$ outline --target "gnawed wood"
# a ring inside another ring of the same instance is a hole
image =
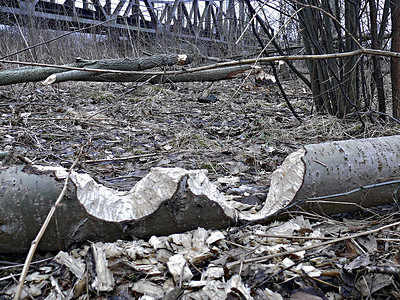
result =
[[[160,236],[185,231],[199,227],[210,228],[221,228],[238,223],[261,222],[274,218],[277,214],[287,210],[301,208],[307,211],[330,214],[352,211],[360,208],[392,203],[400,181],[392,181],[400,178],[400,135],[370,139],[342,141],[308,145],[289,155],[281,167],[273,173],[268,197],[262,208],[257,212],[236,210],[233,202],[223,196],[208,179],[205,172],[201,170],[186,170],[179,168],[155,168],[133,187],[130,191],[124,192],[114,190],[97,183],[89,175],[72,172],[69,190],[63,202],[57,210],[55,218],[39,244],[39,250],[59,250],[84,241],[113,241],[119,239],[129,239],[133,236],[140,237]],[[37,166],[4,168],[0,170],[0,252],[21,252],[26,251],[62,188],[62,180],[66,175],[66,170],[62,168]]]
[[[149,237],[153,235],[167,235],[171,233],[186,231],[200,226],[221,228],[233,223],[235,212],[224,203],[216,187],[210,183],[204,172],[200,170],[190,171],[179,168],[155,168],[128,192],[119,192],[96,183],[89,175],[72,172],[70,185],[64,200],[57,210],[55,216],[39,244],[38,250],[53,251],[67,248],[74,244],[88,240],[93,241],[113,241],[119,239],[130,239],[134,236],[141,237]],[[65,176],[65,169],[39,166],[19,166],[0,169],[0,253],[26,251],[34,238],[63,185],[62,180]]]
[[[392,203],[400,183],[396,180],[400,179],[400,135],[394,136],[354,140],[339,141],[308,145],[289,155],[280,168],[274,171],[271,180],[271,185],[265,206],[259,213],[267,215],[272,211],[284,210],[289,206],[319,213],[330,214],[353,211],[358,209]]]

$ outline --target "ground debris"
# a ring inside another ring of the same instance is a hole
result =
[[[333,116],[312,115],[312,97],[295,82],[284,83],[292,104],[301,115],[303,123],[299,124],[282,101],[275,86],[256,88],[252,82],[241,89],[242,80],[215,83],[210,90],[220,100],[213,103],[199,103],[196,98],[208,84],[176,84],[173,89],[168,85],[101,84],[93,83],[62,84],[58,87],[2,87],[0,91],[0,153],[15,153],[2,161],[3,166],[16,157],[27,157],[36,164],[71,166],[77,152],[84,146],[84,158],[77,171],[89,174],[103,185],[123,191],[129,190],[154,167],[180,167],[188,169],[207,169],[210,178],[219,184],[218,189],[238,203],[245,210],[248,203],[237,200],[253,196],[251,205],[264,201],[272,173],[288,154],[306,144],[345,139],[400,134],[400,126],[390,123],[370,122],[366,119],[365,131],[360,131],[360,124],[353,120],[339,120]],[[365,231],[398,221],[396,206],[386,206],[330,218],[313,215],[262,225],[251,225],[218,230],[199,229],[168,236],[154,236],[149,239],[79,245],[67,252],[53,253],[54,258],[36,256],[34,260],[44,262],[32,263],[22,296],[40,299],[231,299],[361,299],[400,299],[400,258],[398,254],[399,234],[398,227],[308,250],[303,249],[336,238]],[[15,263],[16,257],[0,257],[0,299],[11,299],[22,266]],[[272,255],[277,256],[252,263],[243,261]],[[285,255],[281,253],[297,249],[295,253]]]
[[[394,289],[399,287],[398,275],[400,271],[396,249],[399,239],[393,238],[396,232],[388,229],[376,234],[335,242],[334,238],[348,234],[354,234],[354,225],[361,233],[366,222],[358,215],[348,224],[339,218],[326,219],[298,216],[288,221],[277,221],[268,225],[258,225],[235,227],[224,230],[207,230],[200,228],[184,233],[167,236],[152,237],[148,240],[119,241],[112,243],[93,243],[76,248],[68,252],[59,252],[52,260],[33,265],[27,278],[23,296],[28,300],[28,295],[49,299],[86,299],[90,298],[105,299],[200,299],[329,299],[371,297],[375,299],[395,299],[397,294]],[[22,266],[1,261],[1,293],[12,296],[16,286],[13,282],[13,274]],[[318,247],[321,241],[332,239],[332,244]],[[289,255],[284,254],[289,250],[299,250]],[[370,220],[368,225],[373,226],[375,221]],[[262,259],[268,254],[271,259]],[[371,243],[359,242],[365,239]]]

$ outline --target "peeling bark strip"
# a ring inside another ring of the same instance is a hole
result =
[[[188,64],[193,60],[185,55],[167,54],[161,54],[148,57],[138,58],[107,59],[101,60],[86,60],[79,58],[72,64],[62,65],[65,67],[79,68],[98,69],[128,71],[139,71],[161,66],[169,66],[177,64],[180,65]],[[59,82],[69,80],[82,80],[78,78],[83,78],[93,75],[99,74],[99,72],[82,71],[51,67],[21,67],[0,72],[0,85],[6,85],[20,83],[41,81],[46,80],[49,76],[54,75],[48,80],[51,81],[54,76],[64,80],[56,81]],[[76,78],[78,79],[68,79],[70,78]]]
[[[133,236],[146,238],[155,235],[166,235],[198,228],[221,228],[241,222],[261,222],[272,218],[278,213],[299,205],[305,210],[328,214],[334,214],[393,202],[393,193],[398,191],[399,182],[382,185],[377,184],[400,178],[400,136],[333,142],[306,146],[288,156],[281,167],[272,174],[270,191],[262,209],[256,213],[236,210],[230,201],[225,198],[209,180],[202,170],[186,170],[179,168],[154,168],[128,192],[122,192],[111,189],[99,184],[86,174],[71,173],[69,189],[64,200],[57,210],[55,216],[39,244],[38,250],[46,251],[55,251],[68,248],[75,243],[86,241],[114,241],[118,239],[129,239]],[[27,250],[63,187],[62,179],[67,175],[64,168],[36,166],[0,168],[0,253],[23,252]],[[357,188],[373,184],[373,188],[363,189]],[[309,198],[328,196],[317,201]]]

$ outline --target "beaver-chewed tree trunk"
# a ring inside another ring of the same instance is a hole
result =
[[[273,211],[286,210],[289,206],[293,209],[302,209],[318,213],[333,214],[352,211],[363,208],[391,203],[400,184],[400,135],[393,136],[355,140],[339,141],[307,145],[288,156],[280,168],[274,171],[272,175],[270,188],[266,203],[262,210],[266,215]]]
[[[38,249],[44,251],[56,251],[67,248],[76,243],[87,241],[114,241],[118,239],[130,239],[134,236],[141,237],[150,237],[154,235],[166,235],[176,232],[182,232],[199,227],[220,228],[233,224],[234,211],[224,204],[218,191],[201,169],[188,171],[180,168],[155,168],[129,191],[120,192],[96,183],[89,175],[72,172],[68,191],[39,244]],[[27,251],[63,187],[63,179],[67,174],[64,168],[37,166],[16,166],[0,169],[0,253],[23,252]]]
[[[129,239],[133,236],[146,238],[155,235],[167,235],[197,228],[222,228],[233,224],[265,222],[281,216],[288,210],[302,210],[328,214],[334,214],[393,202],[400,185],[400,136],[390,136],[377,138],[331,142],[305,146],[287,157],[282,166],[273,173],[269,193],[266,201],[258,212],[251,210],[240,211],[235,209],[234,203],[219,192],[215,185],[210,182],[203,170],[185,170],[181,168],[154,168],[129,191],[117,191],[99,184],[87,174],[71,173],[68,192],[56,212],[55,216],[39,244],[39,250],[54,251],[67,248],[74,244],[86,241],[113,241],[119,239]],[[26,251],[35,237],[54,202],[63,188],[63,180],[68,172],[62,167],[47,167],[30,165],[5,167],[0,170],[0,253]]]

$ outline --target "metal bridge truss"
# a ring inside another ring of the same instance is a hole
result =
[[[0,24],[13,24],[17,18],[38,18],[47,20],[49,25],[54,27],[61,23],[71,29],[88,25],[92,25],[107,21],[103,26],[108,27],[134,30],[151,33],[168,33],[190,38],[223,42],[234,41],[245,28],[249,19],[243,0],[118,0],[0,0]]]

